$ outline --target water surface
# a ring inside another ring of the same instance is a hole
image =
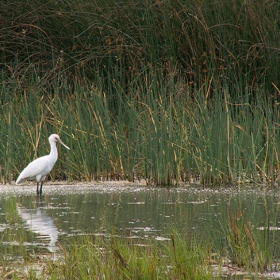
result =
[[[218,247],[226,246],[226,237],[225,229],[230,225],[230,215],[244,218],[248,224],[265,234],[269,231],[275,243],[279,245],[280,230],[279,217],[280,193],[276,190],[266,190],[261,192],[259,188],[249,187],[242,190],[235,188],[220,189],[194,188],[156,188],[118,183],[104,184],[46,185],[42,196],[37,198],[35,185],[25,186],[3,186],[0,190],[0,234],[3,248],[19,247],[32,252],[54,252],[59,251],[60,246],[67,246],[70,238],[88,234],[109,236],[114,235],[126,238],[136,238],[143,242],[152,238],[161,242],[168,240],[175,231],[190,238],[194,237],[202,242],[207,239],[211,240]],[[275,258],[279,260],[279,250],[277,245],[274,252]],[[13,251],[6,250],[10,255]],[[13,250],[18,255],[18,250]]]

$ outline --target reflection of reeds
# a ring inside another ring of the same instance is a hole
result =
[[[13,276],[17,274],[14,269],[22,260],[29,262],[32,258],[30,255],[30,253],[24,244],[27,239],[27,235],[26,230],[21,223],[21,219],[18,214],[17,209],[16,203],[17,199],[13,197],[1,197],[0,200],[1,211],[5,215],[1,215],[0,224],[1,224],[0,239],[0,249],[1,253],[0,264],[0,279],[14,279]]]
[[[240,218],[240,213],[241,212],[237,213],[237,218],[234,216],[232,212],[230,212],[230,229],[232,233],[232,241],[234,241],[235,248],[236,247],[241,247],[242,236],[241,235],[240,229],[236,223]]]

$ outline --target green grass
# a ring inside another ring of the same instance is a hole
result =
[[[244,91],[247,87],[253,89],[256,97],[258,87],[273,90],[279,79],[279,66],[274,63],[279,57],[278,43],[279,39],[279,27],[276,22],[279,17],[279,3],[274,2],[250,1],[245,2],[240,0],[228,1],[217,0],[213,2],[197,1],[156,1],[148,0],[140,3],[131,1],[86,1],[82,3],[76,0],[58,3],[51,1],[34,0],[29,2],[15,1],[3,4],[4,23],[0,33],[3,47],[1,51],[3,70],[2,75],[11,82],[16,82],[19,87],[28,85],[30,77],[34,75],[41,86],[52,87],[66,85],[61,79],[61,75],[71,78],[67,81],[73,86],[74,76],[80,80],[88,79],[98,86],[100,78],[106,82],[101,85],[107,90],[114,89],[116,94],[119,88],[129,92],[130,85],[141,80],[140,87],[146,80],[147,86],[152,80],[146,77],[146,71],[151,73],[158,69],[164,73],[165,79],[170,84],[180,80],[198,89],[204,85],[208,88],[208,96],[214,95],[216,89],[228,83],[231,94],[239,98],[238,89]]]
[[[169,240],[159,241],[152,239],[147,240],[114,236],[109,237],[90,235],[80,236],[69,238],[68,243],[61,247],[61,251],[57,252],[55,260],[51,254],[42,256],[37,253],[31,256],[25,252],[26,258],[20,262],[10,261],[1,262],[5,270],[0,271],[2,277],[8,273],[11,279],[98,279],[102,278],[111,279],[211,279],[221,279],[233,272],[233,268],[237,271],[242,270],[246,276],[256,279],[264,272],[277,270],[277,264],[274,264],[273,256],[267,251],[272,249],[271,245],[263,252],[263,244],[256,242],[259,240],[246,227],[235,224],[237,227],[229,229],[229,233],[235,235],[234,240],[227,239],[227,247],[217,251],[219,245],[211,243],[205,239],[200,241],[193,237],[180,235],[176,233],[169,236]],[[226,248],[232,250],[227,252]],[[22,251],[17,254],[24,254]],[[227,267],[231,268],[227,272]]]
[[[96,279],[105,277],[111,279],[212,279],[211,268],[206,266],[204,262],[209,257],[206,249],[197,244],[188,244],[182,239],[177,236],[173,236],[172,240],[162,242],[150,240],[146,244],[142,244],[140,240],[137,241],[114,237],[107,239],[103,237],[91,236],[87,236],[70,244],[69,248],[64,250],[64,260],[60,264],[56,262],[50,262],[45,272],[52,279]]]
[[[0,31],[1,46],[0,55],[0,107],[0,148],[1,180],[5,183],[14,181],[24,166],[33,159],[48,152],[47,137],[52,133],[58,133],[71,148],[71,152],[61,151],[60,160],[51,175],[51,179],[85,180],[116,179],[145,179],[147,184],[176,185],[180,182],[192,182],[198,177],[203,184],[217,185],[231,183],[274,183],[278,171],[279,137],[279,64],[279,27],[276,22],[279,17],[279,4],[275,2],[251,1],[203,1],[145,1],[140,3],[131,1],[75,1],[59,2],[35,0],[27,2],[15,1],[3,4],[3,25]]]
[[[58,133],[71,150],[60,149],[60,159],[51,175],[52,179],[85,180],[114,179],[118,178],[132,180],[136,178],[144,178],[148,184],[167,185],[177,184],[182,181],[189,183],[199,174],[201,183],[214,185],[232,183],[272,183],[275,179],[275,171],[278,167],[279,144],[277,140],[279,133],[277,119],[278,111],[272,100],[265,101],[262,97],[256,98],[254,104],[244,103],[240,104],[232,102],[228,93],[226,99],[219,95],[208,100],[201,89],[196,98],[189,92],[170,90],[169,94],[150,96],[143,102],[127,97],[120,99],[121,103],[117,112],[111,109],[106,94],[92,88],[88,85],[76,85],[74,94],[57,93],[52,96],[44,94],[41,89],[23,95],[15,94],[16,103],[11,101],[2,106],[2,115],[0,144],[1,150],[0,158],[3,163],[1,167],[2,179],[6,183],[15,180],[22,168],[33,159],[48,153],[49,147],[47,137],[52,133]]]
[[[45,256],[44,260],[39,257],[36,259],[26,258],[25,262],[18,264],[6,262],[3,272],[0,265],[0,275],[6,279],[98,279],[102,278],[111,279],[212,279],[212,266],[207,264],[210,257],[210,250],[205,246],[201,246],[195,243],[188,244],[184,239],[180,238],[176,235],[171,237],[170,241],[156,241],[151,239],[144,244],[139,240],[129,240],[124,238],[116,237],[105,238],[98,236],[85,236],[77,238],[71,240],[69,245],[62,249],[62,254],[56,261],[49,257]],[[42,270],[36,272],[38,265]],[[25,266],[30,267],[23,271]]]
[[[247,272],[255,275],[269,271],[273,271],[278,269],[278,253],[279,249],[278,242],[277,223],[277,219],[278,205],[270,209],[267,204],[267,197],[263,196],[259,203],[253,207],[249,207],[245,198],[235,198],[236,203],[232,203],[231,197],[228,201],[227,211],[217,213],[218,215],[217,224],[209,227],[210,235],[210,242],[213,246],[214,252],[221,258],[230,260],[231,265],[236,266],[240,268],[244,268]],[[261,213],[257,220],[256,213]]]

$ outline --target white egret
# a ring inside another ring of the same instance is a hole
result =
[[[64,147],[70,150],[70,148],[61,141],[60,137],[56,134],[52,134],[49,138],[50,148],[50,154],[48,155],[43,156],[36,159],[27,165],[20,174],[17,180],[16,179],[16,184],[19,184],[26,181],[27,180],[36,180],[37,182],[37,195],[41,195],[42,193],[42,189],[43,183],[47,175],[52,169],[54,165],[58,158],[58,154],[56,144],[57,142],[61,143]],[[39,187],[41,181],[41,185],[39,189]]]

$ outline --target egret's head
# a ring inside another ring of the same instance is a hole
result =
[[[53,134],[49,137],[49,141],[50,143],[54,142],[54,143],[58,142],[64,146],[66,148],[70,150],[70,148],[62,142],[59,136],[60,135],[54,134]]]

